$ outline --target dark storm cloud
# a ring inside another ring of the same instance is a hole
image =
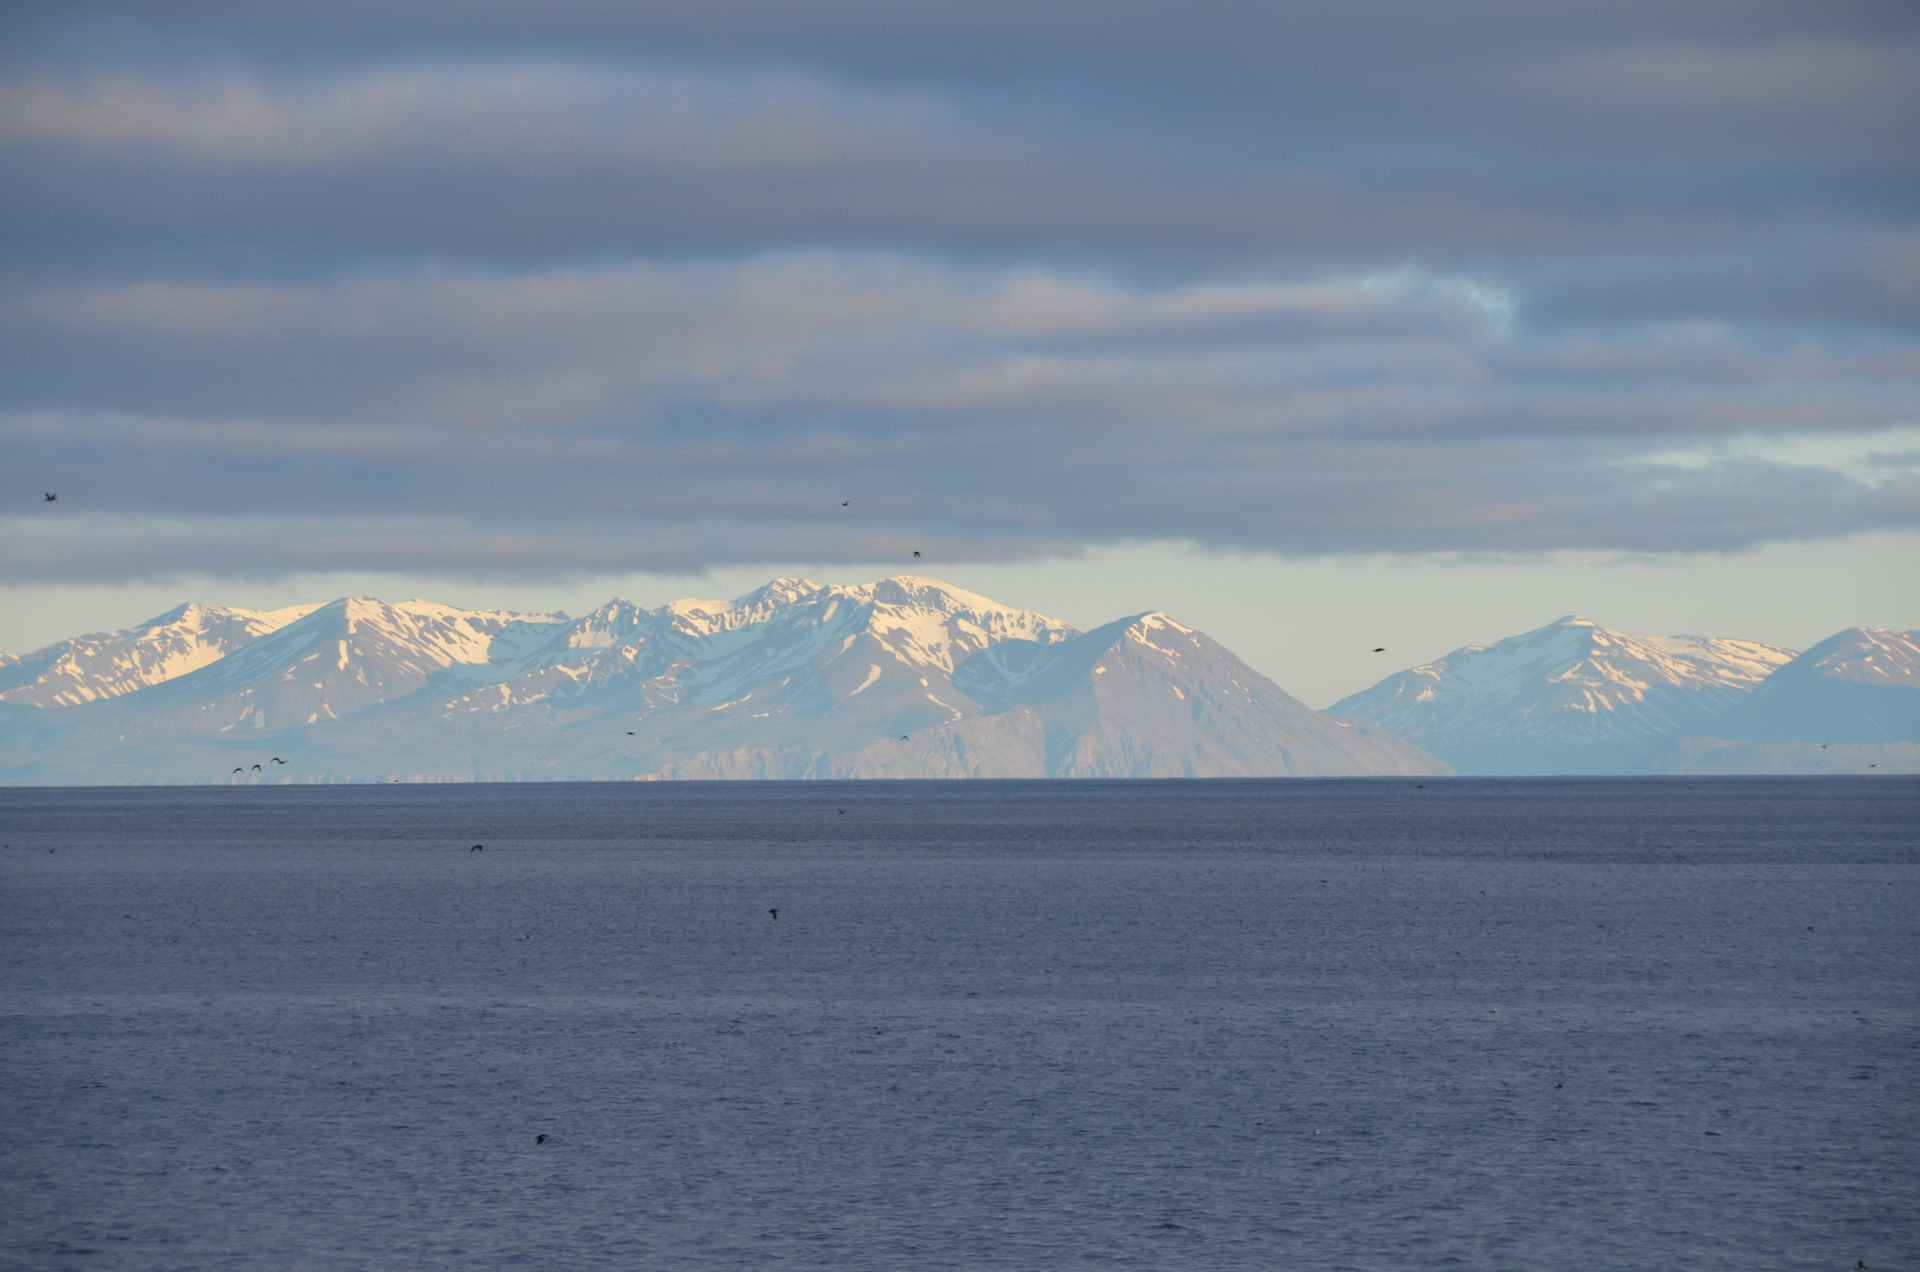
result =
[[[1725,549],[1917,522],[1911,463],[1809,459],[1808,440],[1918,426],[1920,18],[1909,4],[1046,4],[463,4],[242,5],[74,3],[9,10],[0,67],[0,230],[9,245],[0,304],[0,432],[11,467],[89,493],[5,527],[11,578],[136,577],[170,568],[676,569],[768,558],[870,561],[912,548],[997,560],[1146,537],[1288,552],[1454,548]]]

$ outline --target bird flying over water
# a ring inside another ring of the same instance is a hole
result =
[[[288,762],[280,757],[276,756],[271,758],[269,762],[277,764],[285,764]]]
[[[57,494],[53,492],[45,492],[44,497],[44,502],[52,502],[57,501]]]
[[[921,558],[922,554],[920,550],[913,550],[912,556],[916,559]]]
[[[238,774],[244,773],[245,771],[244,767],[237,767],[232,770],[233,773]]]
[[[251,766],[252,771],[261,771],[262,767],[260,763],[256,763]]]
[[[540,1145],[545,1143],[549,1137],[549,1135],[545,1133],[536,1135],[536,1145]]]

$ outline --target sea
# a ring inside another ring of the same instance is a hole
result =
[[[1920,779],[1862,778],[579,784],[0,790],[0,1268],[109,1270],[718,1269],[1920,1269]]]

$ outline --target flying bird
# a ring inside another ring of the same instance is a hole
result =
[[[470,853],[483,851],[483,845],[479,844],[475,844],[469,849]]]
[[[261,771],[262,767],[260,763],[256,763],[251,766],[252,771]]]
[[[544,1144],[550,1136],[544,1132],[540,1134],[536,1135],[536,1145]]]
[[[769,913],[774,921],[777,921],[778,915],[778,908],[771,908]]]
[[[920,550],[913,550],[912,554],[913,558],[917,559],[921,558],[922,554]]]
[[[841,504],[842,507],[846,507],[850,506],[850,500],[843,500]]]
[[[269,762],[277,764],[285,764],[288,762],[280,757],[271,757]]]
[[[1376,653],[1385,652],[1385,647],[1376,647],[1371,651]]]
[[[244,767],[237,767],[231,771],[236,774],[240,774],[245,772]]]
[[[52,502],[57,501],[57,494],[52,492],[46,492],[44,495],[44,502]]]

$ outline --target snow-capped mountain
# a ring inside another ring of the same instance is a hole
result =
[[[1920,633],[1854,627],[1828,637],[1780,668],[1723,721],[1715,735],[1757,741],[1798,740],[1852,742],[1920,741]]]
[[[316,606],[298,606],[272,611],[259,611],[186,604],[130,629],[71,638],[26,655],[0,654],[0,701],[33,708],[64,706],[117,696],[169,680],[223,659],[248,644],[309,614]]]
[[[1750,695],[1674,752],[1663,766],[1674,772],[1752,771],[1815,772],[1920,771],[1920,633],[1854,627],[1823,640],[1778,669]]]
[[[314,780],[737,777],[1075,776],[1423,773],[1445,771],[1432,757],[1386,733],[1317,716],[1205,637],[1159,615],[1141,615],[1083,635],[1066,623],[923,578],[901,577],[849,588],[781,578],[733,602],[679,601],[652,610],[617,600],[576,621],[559,615],[464,611],[417,601],[394,605],[351,597],[318,607],[224,655],[110,701],[23,711],[0,723],[0,780],[18,782],[230,780]]]
[[[1655,756],[1681,738],[1711,731],[1711,723],[1740,703],[1794,656],[1793,651],[1758,642],[1689,636],[1651,637],[1617,633],[1579,616],[1568,616],[1544,627],[1485,646],[1466,646],[1435,662],[1403,671],[1328,708],[1330,716],[1366,721],[1413,741],[1467,774],[1593,773],[1652,771]]]

